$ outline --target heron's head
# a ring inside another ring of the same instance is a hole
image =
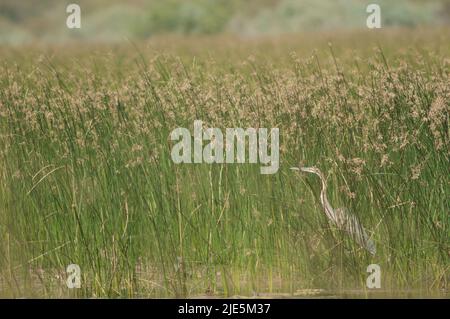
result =
[[[317,175],[321,178],[322,178],[322,174],[320,170],[316,167],[293,167],[292,170],[300,171],[308,173],[312,173]]]
[[[316,167],[300,167],[300,170],[304,172],[311,173],[319,175],[321,174],[321,171]]]

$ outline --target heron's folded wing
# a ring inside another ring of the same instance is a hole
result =
[[[372,254],[375,255],[376,251],[375,243],[373,241],[367,233],[364,228],[360,223],[355,215],[348,213],[345,208],[336,209],[337,215],[341,217],[343,222],[341,227],[350,234],[357,242],[360,245],[366,249]]]

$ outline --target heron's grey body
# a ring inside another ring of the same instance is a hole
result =
[[[292,168],[292,169],[315,174],[320,178],[322,185],[322,189],[320,195],[320,201],[328,219],[340,229],[347,231],[358,244],[368,250],[374,256],[376,252],[376,248],[374,242],[373,242],[355,216],[349,213],[343,208],[333,209],[327,198],[326,191],[326,181],[323,175],[319,169],[315,167],[303,167],[301,168]]]

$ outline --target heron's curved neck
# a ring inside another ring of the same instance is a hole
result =
[[[330,219],[335,222],[336,222],[335,217],[333,213],[333,209],[331,206],[331,205],[328,200],[326,192],[327,191],[326,182],[325,178],[321,175],[318,175],[321,181],[322,185],[322,189],[320,195],[320,200],[325,212],[329,219]]]
[[[321,177],[319,174],[320,180],[321,178],[322,187],[320,195],[320,199],[323,206],[325,207],[330,205],[327,198],[326,191],[327,191],[326,182],[322,175]]]

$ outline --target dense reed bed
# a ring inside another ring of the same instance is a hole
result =
[[[177,47],[129,44],[117,47],[54,49],[30,48],[1,49],[0,75],[0,294],[4,296],[145,297],[214,295],[295,294],[304,289],[319,289],[326,294],[356,291],[365,295],[368,264],[379,264],[382,271],[382,291],[388,295],[417,291],[424,296],[447,293],[449,276],[449,138],[450,68],[448,32],[441,30],[419,36],[404,31],[370,36],[362,34],[331,37],[323,36],[305,46],[294,35],[275,42],[268,39],[251,41],[196,39]],[[202,120],[207,127],[280,128],[280,170],[274,175],[260,175],[259,164],[173,164],[169,132],[178,127],[192,128],[194,120]],[[318,200],[321,185],[314,176],[300,175],[288,169],[299,164],[319,166],[328,178],[328,195],[334,207],[348,207],[360,220],[377,244],[377,255],[371,256],[328,223]],[[73,262],[81,267],[82,289],[67,289],[65,268]]]

